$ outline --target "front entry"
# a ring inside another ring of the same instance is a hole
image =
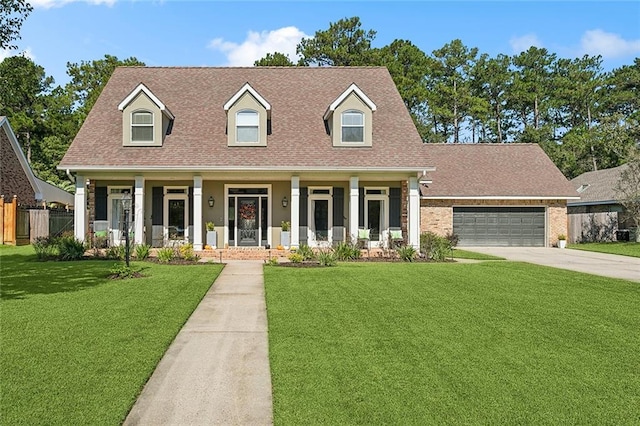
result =
[[[309,235],[308,242],[310,247],[327,247],[331,246],[333,237],[332,233],[333,223],[332,225],[333,214],[333,196],[332,192],[333,188],[329,187],[326,188],[322,187],[315,188],[310,186],[309,191],[309,215],[308,219],[309,227]]]
[[[171,245],[189,241],[189,214],[188,191],[188,187],[165,187],[164,219],[163,229],[165,233],[163,237],[166,244]]]
[[[251,187],[232,187],[227,189],[227,202],[228,206],[227,215],[228,242],[229,246],[242,247],[252,247],[265,246],[269,245],[269,188]]]

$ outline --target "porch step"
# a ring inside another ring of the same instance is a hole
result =
[[[211,249],[199,251],[197,253],[202,259],[221,260],[261,260],[266,261],[273,257],[286,259],[290,252],[289,250],[268,249],[251,247],[252,248],[238,248],[216,249]]]

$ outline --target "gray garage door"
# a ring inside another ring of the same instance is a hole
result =
[[[459,246],[545,246],[545,207],[454,207],[453,230],[459,237]]]

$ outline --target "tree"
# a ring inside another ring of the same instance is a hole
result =
[[[73,100],[78,106],[77,111],[82,122],[95,103],[103,88],[111,76],[116,67],[121,66],[144,66],[145,64],[134,57],[120,60],[117,57],[106,54],[103,59],[90,61],[81,61],[81,63],[67,63],[67,73],[72,79],[66,86],[67,90],[73,94]]]
[[[483,126],[483,140],[489,140],[493,142],[502,143],[506,142],[505,131],[509,126],[506,114],[507,108],[507,95],[513,76],[510,70],[511,58],[506,55],[500,54],[495,58],[491,58],[486,54],[482,54],[471,71],[472,80],[471,85],[475,97],[483,100],[487,106],[486,115],[487,119]],[[488,127],[491,136],[484,135],[484,127]]]
[[[317,31],[313,38],[303,38],[297,47],[296,53],[302,56],[298,65],[339,66],[361,66],[370,64],[371,43],[375,37],[376,31],[370,30],[366,31],[361,28],[360,17],[340,19],[337,23],[330,23],[329,30]]]
[[[0,49],[15,49],[18,47],[12,43],[21,37],[19,34],[22,24],[32,10],[32,6],[24,0],[0,0]]]
[[[616,193],[618,197],[618,201],[625,207],[627,216],[632,220],[636,227],[635,238],[636,242],[640,242],[640,154],[637,153],[627,164],[628,167],[622,172],[616,186]]]
[[[453,143],[460,143],[459,135],[462,123],[466,119],[475,100],[471,92],[470,81],[470,73],[478,53],[478,48],[467,48],[461,40],[457,39],[433,52],[435,59],[433,70],[434,83],[429,106],[440,117],[446,137],[447,128],[451,128],[453,133]]]
[[[267,52],[266,56],[254,62],[254,66],[296,66],[290,59],[287,55],[279,52],[275,52],[272,54]]]
[[[429,60],[424,52],[407,40],[394,40],[391,44],[379,49],[375,49],[372,53],[372,61],[375,65],[386,66],[390,73],[393,80],[423,139],[426,140],[430,132],[427,127],[425,118],[426,104],[428,92],[425,82],[425,76],[429,71]]]

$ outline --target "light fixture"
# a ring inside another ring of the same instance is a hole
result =
[[[213,196],[210,196],[208,199],[208,204],[210,208],[213,208],[215,203],[215,198],[214,200]]]
[[[288,206],[288,201],[286,196],[284,196],[282,200],[282,207],[285,208]]]

